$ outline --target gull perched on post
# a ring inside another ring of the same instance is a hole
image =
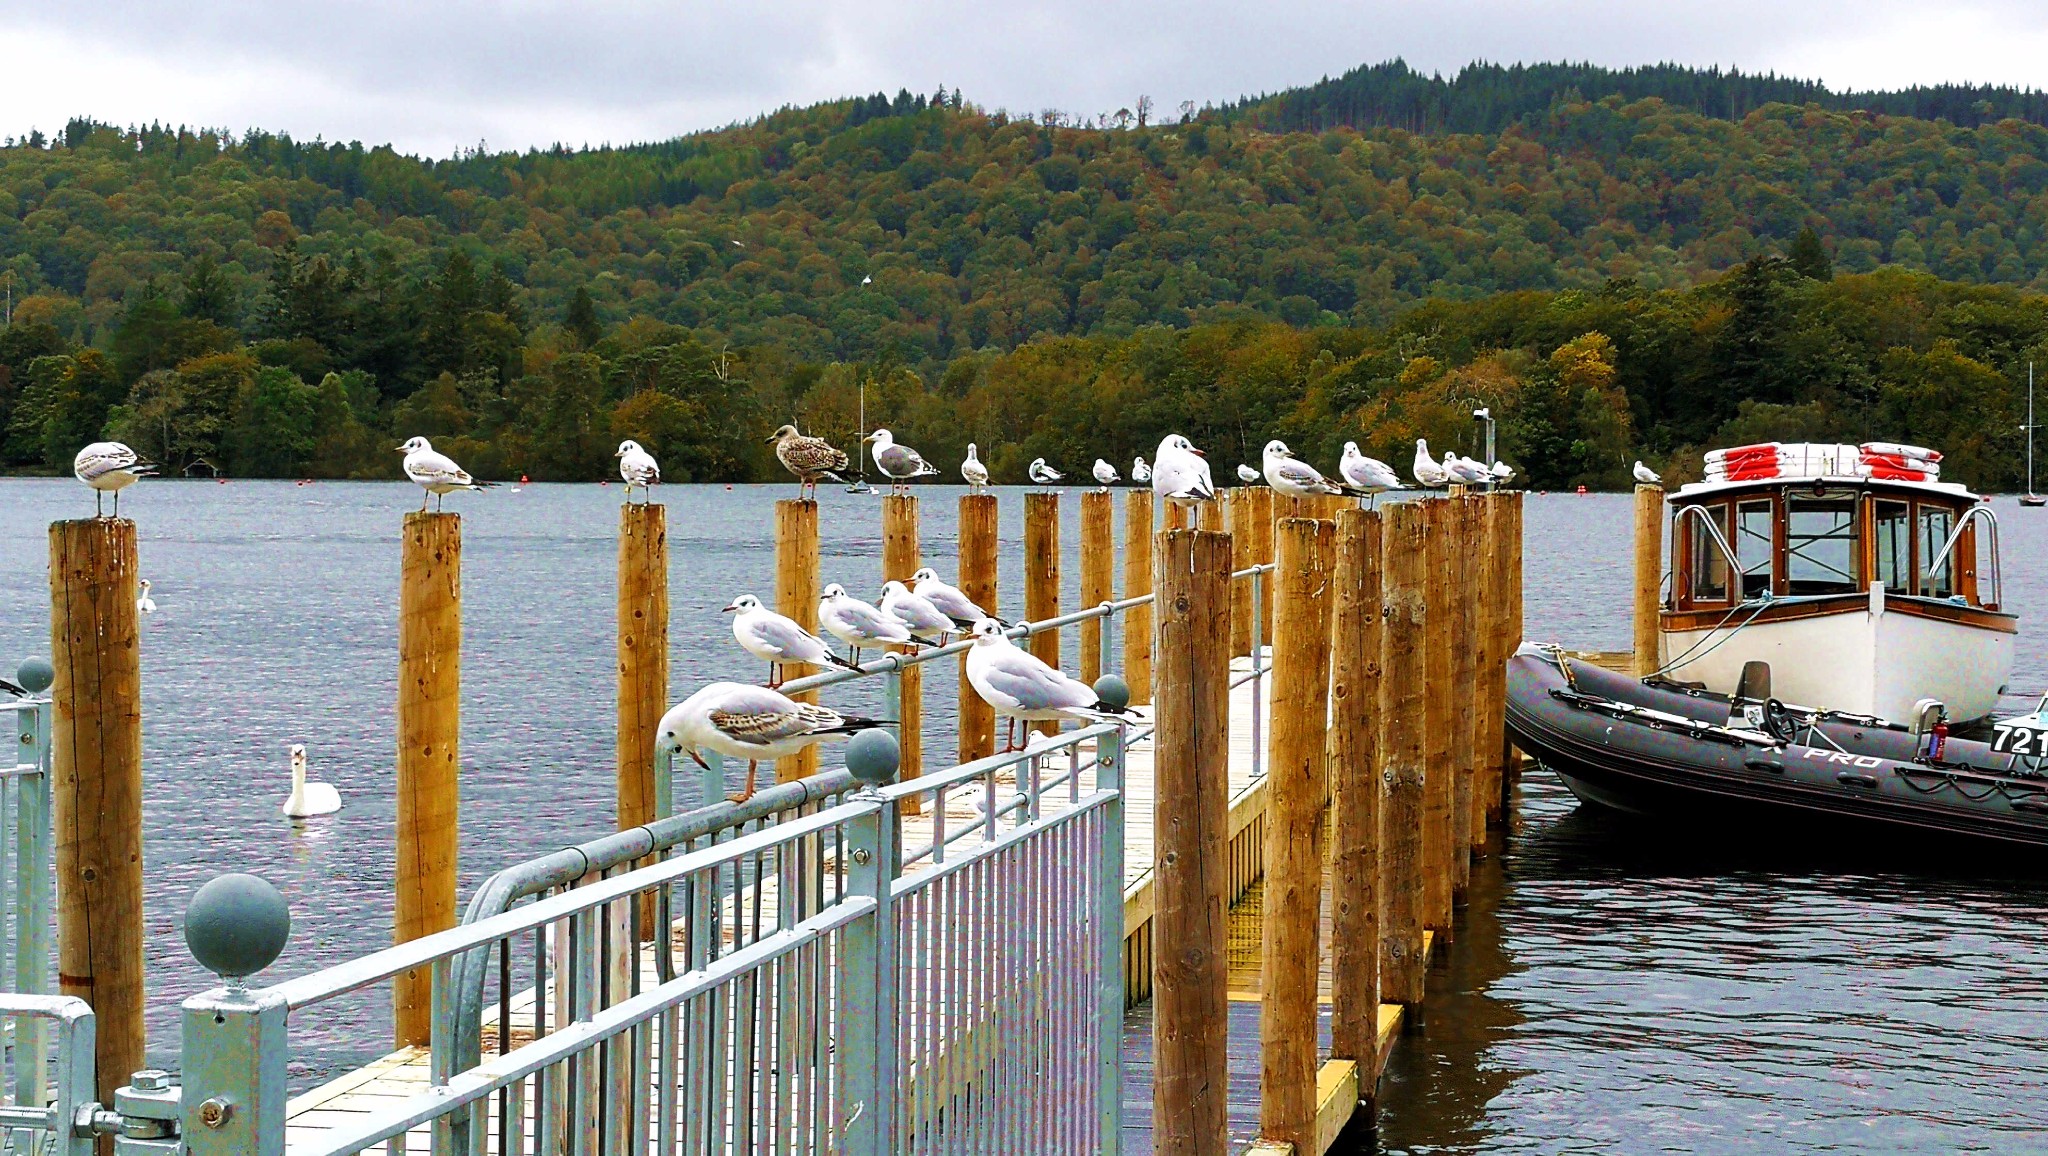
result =
[[[776,457],[800,482],[800,496],[815,499],[815,487],[819,480],[844,481],[837,472],[847,468],[850,459],[845,453],[833,447],[822,438],[800,434],[794,425],[784,424],[765,440],[774,445]]]
[[[433,450],[427,438],[415,436],[397,448],[406,454],[402,464],[405,474],[434,498],[436,511],[441,508],[441,496],[457,490],[477,490],[488,488],[492,483],[478,483],[449,457]],[[422,510],[426,510],[426,501],[423,496]]]
[[[1416,481],[1426,489],[1432,489],[1444,486],[1448,478],[1448,474],[1430,454],[1426,440],[1418,438],[1416,444],[1416,451],[1412,470],[1412,474]]]
[[[1451,453],[1445,453],[1442,466],[1450,480],[1470,486],[1484,484],[1491,479],[1491,474],[1483,464],[1473,459],[1467,458]]]
[[[852,670],[859,668],[834,654],[826,644],[794,620],[766,608],[753,595],[740,595],[721,611],[736,614],[732,627],[735,639],[747,652],[770,663],[770,689],[782,684],[781,666],[794,662],[823,666],[830,665]]]
[[[155,466],[141,460],[131,448],[121,442],[94,442],[80,450],[74,460],[74,476],[94,491],[96,496],[96,516],[105,516],[101,508],[102,494],[114,494],[114,517],[118,517],[118,497],[120,490],[142,477],[155,476]]]
[[[1346,441],[1338,468],[1339,476],[1347,486],[1357,492],[1375,497],[1382,492],[1407,488],[1401,482],[1396,472],[1385,463],[1362,454],[1355,441]]]
[[[992,619],[982,619],[973,627],[974,644],[969,650],[966,662],[967,678],[977,694],[1010,722],[1005,752],[1018,750],[1014,729],[1018,721],[1106,721],[1118,714],[1130,713],[1104,703],[1089,684],[1069,676],[1018,647],[1004,633],[1001,624]]]
[[[978,447],[974,442],[967,445],[967,456],[960,466],[961,477],[967,481],[971,492],[979,492],[988,484],[989,474],[986,465],[978,459]]]
[[[1315,467],[1293,456],[1292,451],[1281,440],[1268,441],[1263,452],[1264,477],[1275,492],[1294,497],[1342,494],[1341,489],[1327,481]]]
[[[666,713],[657,725],[658,741],[709,769],[701,753],[706,750],[749,761],[745,786],[730,801],[742,802],[754,795],[758,762],[791,756],[827,737],[842,736],[883,724],[867,718],[845,715],[820,705],[798,702],[773,689],[730,682],[717,682],[705,686]]]
[[[959,626],[928,597],[912,591],[901,581],[892,580],[885,583],[880,604],[881,611],[923,642],[943,644],[949,635],[959,632]]]
[[[615,455],[619,460],[619,473],[625,484],[626,500],[630,501],[633,487],[637,485],[642,489],[643,502],[649,498],[648,488],[660,482],[659,468],[656,460],[634,440],[624,440]]]
[[[1119,473],[1115,467],[1102,458],[1097,458],[1092,468],[1091,474],[1105,492],[1121,480]]]
[[[1152,471],[1143,456],[1139,455],[1135,459],[1130,476],[1132,483],[1141,485],[1150,483],[1152,479]]]
[[[1661,476],[1655,471],[1646,466],[1640,459],[1634,462],[1633,475],[1636,481],[1643,484],[1660,484]]]
[[[823,589],[818,612],[820,628],[849,645],[849,659],[857,663],[862,649],[885,647],[889,645],[910,645],[913,641],[911,633],[898,619],[863,601],[850,596],[842,585],[833,583]]]
[[[1246,464],[1241,463],[1236,466],[1236,473],[1241,483],[1248,486],[1255,485],[1262,480],[1263,476],[1260,471],[1253,468]]]
[[[985,618],[1001,620],[975,603],[956,587],[941,580],[933,569],[926,567],[913,572],[910,589],[924,598],[961,628],[971,628],[975,622]]]
[[[893,488],[899,492],[908,481],[921,476],[936,476],[940,471],[928,463],[912,448],[895,443],[891,431],[879,427],[867,436],[866,441],[873,443],[871,455],[881,472],[890,479]]]
[[[1046,464],[1044,457],[1034,458],[1027,468],[1027,473],[1031,481],[1049,488],[1064,478],[1064,474]]]
[[[1208,464],[1203,454],[1182,435],[1172,433],[1162,440],[1155,455],[1152,477],[1153,492],[1168,502],[1180,505],[1193,505],[1214,499],[1215,491]]]
[[[1497,460],[1493,465],[1490,472],[1496,483],[1505,484],[1515,476],[1516,471],[1505,462]]]

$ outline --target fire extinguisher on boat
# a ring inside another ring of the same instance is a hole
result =
[[[1929,747],[1929,760],[1939,762],[1943,757],[1949,728],[1945,715],[1937,720],[1932,729]]]

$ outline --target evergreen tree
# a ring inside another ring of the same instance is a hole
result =
[[[1819,281],[1828,281],[1833,279],[1832,262],[1820,238],[1811,226],[1803,227],[1788,251],[1788,259],[1794,271],[1807,278]]]
[[[587,288],[579,285],[571,301],[566,316],[565,327],[579,350],[587,351],[593,348],[601,338],[602,331],[593,300]]]

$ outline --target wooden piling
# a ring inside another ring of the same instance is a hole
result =
[[[818,506],[814,499],[783,499],[776,502],[776,610],[814,634],[818,631],[818,605],[820,600]],[[803,778],[817,772],[820,750],[814,743],[797,754],[776,761],[776,781],[783,782]],[[804,663],[784,664],[781,678],[790,680],[818,672],[816,668]],[[797,701],[818,702],[817,692],[810,691],[792,695]]]
[[[1274,493],[1268,486],[1249,487],[1253,500],[1252,526],[1254,537],[1254,561],[1260,565],[1270,565],[1274,562],[1273,515]],[[1261,626],[1259,646],[1271,645],[1274,635],[1274,585],[1270,576],[1262,583],[1260,615]]]
[[[1477,607],[1478,589],[1477,578],[1483,553],[1478,532],[1481,497],[1468,493],[1452,501],[1454,526],[1449,574],[1452,619],[1448,633],[1451,671],[1449,686],[1451,724],[1449,756],[1453,777],[1449,852],[1453,893],[1461,896],[1469,886],[1474,829],[1473,809],[1476,791],[1477,662],[1479,642]]]
[[[1199,528],[1205,531],[1221,533],[1226,531],[1223,503],[1220,496],[1216,499],[1203,502],[1197,506],[1197,523]]]
[[[1195,522],[1188,505],[1168,501],[1164,505],[1162,531],[1194,528]]]
[[[1091,609],[1114,599],[1114,516],[1111,494],[1106,490],[1087,491],[1081,497],[1081,609]],[[1079,638],[1081,678],[1092,685],[1106,671],[1102,656],[1103,620],[1092,619],[1081,623]]]
[[[617,723],[616,760],[618,829],[625,830],[644,825],[659,816],[654,751],[657,725],[667,706],[669,639],[668,560],[664,504],[626,502],[620,509],[617,599]],[[658,921],[654,903],[639,904],[638,934],[645,940],[656,934]]]
[[[141,702],[135,522],[125,519],[95,518],[51,523],[49,531],[53,718],[51,728],[60,994],[84,999],[95,1010],[97,1095],[105,1105],[145,1061]]]
[[[1229,1086],[1227,1032],[1229,1017],[1227,956],[1228,814],[1229,541],[1225,535],[1176,529],[1162,535],[1156,582],[1158,597],[1154,839],[1154,963],[1154,1151],[1166,1156],[1219,1156],[1227,1150],[1226,1112]]]
[[[1502,667],[1506,657],[1501,651],[1501,630],[1504,614],[1501,585],[1502,544],[1501,538],[1503,493],[1487,493],[1479,502],[1475,560],[1476,597],[1473,642],[1475,649],[1475,719],[1473,735],[1474,774],[1470,816],[1470,840],[1476,854],[1486,843],[1488,826],[1499,796],[1500,748],[1500,694],[1503,686]]]
[[[912,574],[922,566],[921,555],[918,498],[913,494],[891,494],[882,498],[883,554],[883,579],[909,583]],[[922,775],[922,666],[907,666],[899,672],[900,701],[898,718],[899,778],[907,780]],[[921,814],[921,797],[913,795],[900,800],[907,814]],[[908,653],[912,648],[903,646],[898,652]]]
[[[1126,499],[1125,524],[1124,597],[1133,598],[1153,593],[1154,495],[1148,487],[1130,490]],[[1154,624],[1154,605],[1148,604],[1132,608],[1124,616],[1124,677],[1130,689],[1132,704],[1152,703]]]
[[[400,598],[396,784],[395,943],[404,943],[455,925],[459,822],[459,773],[461,617],[461,522],[458,514],[412,510],[404,516]],[[428,1044],[431,1031],[431,975],[423,968],[401,974],[393,980],[395,1039],[398,1047]]]
[[[1425,634],[1425,815],[1424,830],[1425,926],[1444,934],[1450,931],[1453,907],[1451,852],[1452,812],[1456,776],[1451,763],[1454,705],[1450,680],[1453,672],[1454,618],[1451,577],[1453,532],[1456,498],[1427,499],[1428,539],[1426,544],[1428,613]]]
[[[1511,655],[1520,647],[1524,638],[1524,525],[1525,493],[1512,492],[1507,506],[1505,606],[1506,614],[1502,629],[1503,653]],[[1504,748],[1501,808],[1505,815],[1508,795],[1514,784],[1506,769],[1519,764],[1509,761],[1508,751]]]
[[[1382,519],[1382,627],[1377,744],[1385,793],[1382,817],[1381,892],[1381,987],[1384,999],[1418,1010],[1423,999],[1426,961],[1422,955],[1424,920],[1423,856],[1426,639],[1430,606],[1426,593],[1431,566],[1427,543],[1430,503],[1419,501],[1390,504]]]
[[[1353,508],[1337,516],[1331,671],[1331,775],[1332,1058],[1357,1060],[1369,1071],[1377,1059],[1380,953],[1380,878],[1382,790],[1377,743],[1381,657],[1381,515]]]
[[[1634,671],[1637,677],[1645,677],[1660,670],[1659,643],[1659,615],[1661,607],[1662,534],[1664,491],[1656,484],[1640,484],[1635,487],[1634,530],[1635,554],[1635,579],[1633,639]]]
[[[1290,517],[1276,525],[1276,636],[1271,697],[1265,878],[1262,927],[1261,1135],[1309,1152],[1314,1146],[1316,1112],[1317,1025],[1322,864],[1322,822],[1326,797],[1325,763],[1330,679],[1333,523]]]
[[[1059,616],[1060,572],[1060,525],[1059,496],[1057,492],[1030,492],[1025,495],[1025,619],[1033,623]],[[1061,667],[1060,631],[1045,631],[1031,635],[1028,645],[1032,654],[1056,669]],[[1049,721],[1033,724],[1034,729],[1046,734],[1057,734],[1061,724]]]
[[[958,545],[958,588],[971,600],[992,614],[999,613],[997,593],[998,508],[994,494],[971,494],[960,497]],[[958,758],[963,763],[995,754],[995,718],[993,710],[974,690],[966,675],[966,654],[959,659],[959,709]]]

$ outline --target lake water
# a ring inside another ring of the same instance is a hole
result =
[[[2040,884],[1864,863],[1734,861],[1641,839],[1612,817],[1582,809],[1539,772],[1527,779],[1506,855],[1485,861],[1449,973],[1433,979],[1429,1034],[1402,1044],[1385,1090],[1382,1143],[1396,1151],[2011,1150],[2048,1144],[2048,901]],[[251,870],[275,882],[293,903],[294,936],[271,976],[303,973],[389,943],[398,528],[419,492],[399,483],[151,482],[125,496],[159,610],[143,627],[151,1055],[169,1059],[179,999],[211,984],[183,948],[179,915],[196,886],[222,870]],[[606,831],[613,813],[613,649],[617,487],[537,485],[451,499],[465,517],[462,896],[494,869]],[[771,506],[787,487],[669,487],[674,694],[718,678],[759,679],[762,667],[733,645],[720,607],[743,591],[772,596]],[[1528,499],[1527,636],[1601,650],[1629,644],[1629,498],[1534,494]],[[47,523],[90,513],[90,497],[71,480],[0,480],[0,669],[48,649]],[[384,1050],[388,998],[378,991],[294,1020],[294,1042],[310,1049],[294,1083]],[[870,597],[879,591],[879,512],[874,498],[823,492],[823,577]],[[2002,499],[2009,605],[2029,616],[2044,606],[2043,515]],[[280,817],[290,742],[309,745],[313,775],[341,788],[342,814],[297,827]],[[924,487],[924,554],[951,576],[956,488]],[[1003,491],[1001,590],[1006,611],[1021,605],[1021,499]],[[953,750],[947,675],[927,680],[928,757]],[[2048,650],[2023,633],[2014,687],[2048,687]],[[1077,502],[1066,509],[1066,608],[1078,605]],[[835,691],[834,704],[873,711],[879,687]]]

